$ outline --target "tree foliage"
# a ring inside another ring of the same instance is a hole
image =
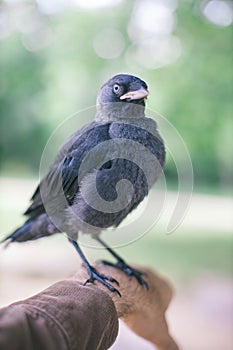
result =
[[[23,172],[37,172],[42,151],[49,136],[56,126],[65,118],[78,110],[94,105],[96,94],[101,83],[111,75],[120,72],[127,72],[138,75],[148,82],[150,89],[149,107],[164,115],[177,129],[187,144],[193,163],[196,183],[201,185],[228,186],[232,175],[232,125],[231,121],[232,103],[232,27],[213,24],[206,19],[201,11],[203,2],[183,0],[171,11],[175,24],[170,32],[171,44],[167,48],[169,57],[171,45],[176,44],[177,56],[160,63],[151,61],[147,41],[163,44],[168,37],[166,33],[154,34],[140,39],[140,28],[130,32],[136,9],[140,1],[123,1],[115,6],[93,10],[85,10],[78,7],[70,7],[46,11],[38,5],[44,2],[1,2],[0,9],[4,30],[0,30],[1,46],[0,65],[1,75],[0,98],[0,122],[1,136],[0,143],[1,165],[5,172],[15,176]],[[177,176],[173,162],[168,160],[166,171],[168,178],[172,180]],[[114,30],[119,34],[111,40],[110,33]],[[103,57],[107,48],[113,57]],[[102,58],[98,51],[98,45],[103,52]]]

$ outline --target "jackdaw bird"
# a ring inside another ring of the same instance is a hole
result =
[[[89,279],[84,283],[98,281],[112,291],[120,293],[110,282],[117,283],[112,277],[101,274],[88,262],[77,241],[79,232],[88,233],[110,252],[116,260],[116,264],[105,261],[104,262],[122,270],[131,277],[135,277],[141,285],[148,287],[142,276],[141,272],[131,267],[100,238],[100,232],[110,227],[117,227],[128,214],[137,207],[144,198],[161,173],[165,159],[165,150],[164,143],[158,132],[156,122],[145,116],[145,103],[148,93],[148,88],[146,83],[137,77],[126,74],[119,74],[108,80],[101,88],[98,94],[95,119],[74,132],[62,146],[47,173],[41,181],[31,199],[31,204],[24,214],[28,217],[25,223],[4,239],[7,243],[33,240],[65,231],[69,240],[75,248],[87,269]]]

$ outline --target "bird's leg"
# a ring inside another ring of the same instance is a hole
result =
[[[104,264],[112,266],[119,269],[127,274],[130,278],[135,277],[139,283],[140,284],[146,287],[146,289],[148,289],[148,285],[147,283],[142,277],[145,273],[142,272],[130,266],[116,253],[104,242],[98,237],[95,237],[96,240],[103,246],[107,249],[107,250],[117,261],[115,264],[104,260],[102,261]]]
[[[110,290],[110,291],[115,292],[120,296],[121,296],[120,292],[109,283],[106,281],[115,282],[118,286],[119,284],[113,277],[98,273],[98,271],[92,266],[90,264],[83,253],[78,244],[75,240],[69,239],[70,242],[74,247],[80,256],[87,270],[89,277],[84,284],[85,285],[88,283],[93,283],[95,280],[99,282]]]

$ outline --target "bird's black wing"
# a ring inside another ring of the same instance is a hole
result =
[[[70,206],[73,202],[75,197],[79,190],[80,185],[84,177],[98,167],[98,166],[105,158],[108,149],[102,147],[100,152],[96,152],[96,147],[102,143],[110,139],[109,134],[109,130],[110,124],[106,123],[97,126],[89,130],[85,133],[81,135],[78,139],[73,145],[72,150],[64,159],[62,167],[62,187],[67,200]]]
[[[74,149],[74,144],[77,148],[77,141],[83,133],[85,133],[89,130],[95,127],[98,124],[94,121],[84,125],[84,126],[77,130],[72,134],[68,138],[58,151],[57,155],[54,162],[50,167],[47,173],[40,183],[37,187],[31,198],[31,204],[28,208],[23,214],[32,218],[33,218],[45,212],[45,210],[41,194],[41,187],[45,187],[48,188],[43,197],[46,197],[46,193],[50,194],[50,199],[51,195],[52,189],[55,197],[57,191],[50,187],[54,184],[58,182],[53,180],[59,178],[60,167],[61,163],[68,154]]]
[[[32,197],[32,203],[31,204],[24,214],[32,218],[37,216],[46,211],[44,205],[45,202],[50,203],[50,206],[59,206],[59,202],[60,194],[65,195],[68,204],[72,204],[74,198],[79,188],[79,182],[78,175],[80,166],[83,160],[94,147],[99,143],[109,138],[108,132],[109,124],[102,124],[94,122],[96,123],[90,123],[87,127],[83,128],[83,132],[78,131],[78,133],[74,133],[68,141],[61,147],[54,163],[50,168],[46,175],[38,186]]]

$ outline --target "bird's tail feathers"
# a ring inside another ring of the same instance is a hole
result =
[[[35,240],[45,236],[49,236],[53,234],[58,233],[59,231],[55,226],[50,219],[47,214],[42,214],[36,218],[30,219],[25,222],[22,226],[17,229],[12,233],[3,239],[0,243],[5,243],[4,248],[6,248],[10,243],[15,242],[22,242],[30,240]]]

